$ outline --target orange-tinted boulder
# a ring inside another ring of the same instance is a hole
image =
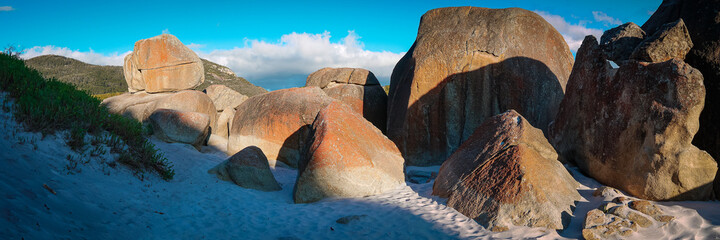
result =
[[[361,114],[378,128],[384,132],[386,128],[387,100],[387,96],[379,82],[372,72],[365,69],[355,68],[323,68],[309,75],[306,81],[306,86],[317,86],[324,90],[329,96],[339,100],[349,105],[352,109]]]
[[[125,57],[124,71],[127,84],[130,92],[145,91],[151,93],[183,90],[195,88],[204,82],[205,77],[203,64],[199,57],[191,50],[180,42],[175,36],[167,34],[164,34],[147,39],[139,40],[135,45],[130,57]]]
[[[198,148],[203,144],[209,132],[209,128],[210,118],[205,114],[194,112],[187,112],[161,108],[154,111],[149,117],[149,121],[153,128],[153,134],[164,141],[171,142],[177,142],[191,144]]]
[[[311,125],[318,112],[334,100],[317,87],[298,88],[284,89],[254,96],[248,99],[238,106],[232,120],[228,143],[228,154],[231,155],[249,146],[257,146],[262,150],[270,161],[270,166],[275,166],[275,160],[280,161],[292,167],[297,167],[297,163],[300,158],[300,152],[304,145]]]
[[[563,91],[573,64],[573,57],[562,35],[540,16],[532,12],[518,8],[492,9],[473,7],[454,7],[429,10],[421,19],[416,41],[396,66],[392,74],[388,102],[387,134],[397,145],[409,165],[439,165],[466,140],[485,119],[511,109],[515,109],[541,130],[545,130],[554,117],[563,95]]]
[[[294,191],[294,199],[296,203],[305,203],[318,201],[325,198],[344,197],[359,197],[377,194],[394,189],[405,182],[403,170],[404,161],[396,146],[378,129],[347,105],[337,101],[330,104],[319,112],[312,126],[312,131],[302,159],[299,165],[299,172]]]
[[[528,121],[515,111],[509,111],[488,119],[478,127],[469,139],[443,163],[433,186],[433,194],[448,198],[448,206],[473,219],[487,228],[504,228],[514,225],[563,229],[569,222],[574,206],[574,201],[579,201],[581,197],[576,189],[578,184],[564,167],[557,159],[557,154],[539,129],[533,127]]]

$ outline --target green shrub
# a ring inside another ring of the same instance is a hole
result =
[[[82,149],[86,143],[84,139],[86,133],[98,134],[103,130],[110,132],[112,136],[116,136],[127,145],[127,149],[122,149],[122,144],[118,144],[116,138],[110,146],[113,152],[121,153],[121,157],[118,161],[137,171],[143,172],[147,170],[156,172],[165,180],[173,179],[174,171],[167,160],[143,134],[143,128],[141,123],[115,114],[110,114],[105,107],[100,105],[100,100],[93,97],[86,92],[78,90],[72,85],[51,79],[45,79],[35,70],[28,68],[23,61],[10,54],[0,53],[0,88],[16,101],[15,118],[26,126],[28,130],[40,132],[44,134],[50,134],[60,130],[69,130],[70,134],[66,142],[72,149]]]

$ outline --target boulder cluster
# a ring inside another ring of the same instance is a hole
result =
[[[409,182],[424,183],[434,180],[432,194],[447,199],[447,205],[493,231],[503,231],[515,225],[565,230],[580,197],[578,184],[563,164],[576,165],[581,172],[610,187],[599,188],[597,196],[609,196],[621,190],[634,197],[613,199],[587,214],[583,235],[587,238],[623,238],[643,227],[673,221],[649,200],[707,200],[720,196],[720,184],[716,184],[720,118],[718,85],[720,69],[718,22],[719,1],[666,0],[643,27],[628,22],[605,32],[599,41],[593,36],[586,36],[574,59],[561,34],[536,13],[518,8],[498,9],[455,7],[430,10],[421,18],[416,41],[394,68],[387,96],[377,78],[369,70],[353,68],[323,68],[309,75],[305,87],[284,89],[248,97],[219,84],[208,87],[204,92],[189,90],[203,82],[202,65],[196,55],[170,34],[136,42],[134,52],[126,57],[125,74],[130,92],[103,101],[111,111],[151,125],[160,139],[216,148],[232,156],[209,172],[242,187],[273,192],[283,187],[273,178],[272,169],[279,166],[299,169],[293,192],[295,203],[309,203],[325,199],[359,197],[383,193]],[[405,166],[442,165],[436,174],[405,174]]]

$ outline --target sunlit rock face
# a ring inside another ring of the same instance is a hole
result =
[[[327,198],[361,197],[378,194],[397,188],[404,183],[404,160],[393,142],[383,135],[381,131],[346,104],[337,101],[330,104],[319,112],[312,126],[312,130],[301,161],[299,165],[299,172],[294,191],[294,199],[296,203],[305,203],[318,201]]]
[[[183,90],[195,88],[204,82],[205,76],[203,63],[197,55],[174,36],[169,34],[164,34],[147,39],[140,40],[136,42],[132,53],[125,57],[124,66],[124,75],[130,92],[145,91],[151,93]]]

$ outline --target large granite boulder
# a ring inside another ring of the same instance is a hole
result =
[[[175,36],[168,34],[163,34],[150,38],[137,41],[131,54],[125,57],[124,70],[124,74],[130,92],[145,91],[150,93],[174,91],[191,89],[203,83],[205,78],[203,64],[199,57],[191,50],[180,42]]]
[[[121,95],[108,98],[101,103],[108,108],[109,112],[122,115],[131,118],[135,119],[141,122],[146,122],[149,116],[156,110],[161,108],[189,112],[196,112],[206,114],[210,119],[210,127],[212,132],[216,127],[217,113],[211,99],[206,95],[200,91],[188,90],[175,93],[161,93],[149,94],[145,92],[127,93]]]
[[[704,150],[708,151],[716,160],[720,158],[720,124],[720,18],[718,14],[720,10],[720,0],[664,0],[654,13],[642,27],[649,34],[654,34],[665,24],[676,21],[681,18],[684,20],[693,43],[693,47],[686,56],[685,61],[702,73],[707,94],[705,96],[705,107],[700,116],[700,127],[693,140],[693,144]],[[720,196],[720,177],[715,181],[716,196]]]
[[[360,197],[382,193],[396,188],[404,182],[404,161],[395,144],[382,134],[382,132],[347,105],[336,100],[320,111],[313,123],[309,141],[305,146],[304,155],[299,165],[299,172],[294,191],[294,199],[296,203],[306,203],[318,201],[325,198],[344,197]]]
[[[213,102],[215,106],[217,111],[222,111],[227,108],[235,108],[248,98],[247,96],[243,95],[236,91],[224,85],[215,84],[208,87],[202,91],[207,94]]]
[[[488,119],[476,129],[472,136],[459,147],[441,167],[433,187],[433,194],[449,198],[447,205],[455,209],[489,229],[502,229],[514,225],[563,229],[569,222],[575,203],[582,198],[577,190],[578,184],[564,167],[557,159],[557,154],[539,129],[533,127],[528,121],[515,111],[511,110]]]
[[[603,47],[607,54],[608,60],[619,62],[628,60],[636,47],[641,43],[646,36],[646,34],[639,26],[631,22],[629,22],[608,30],[604,32],[601,38],[600,45]]]
[[[675,58],[683,60],[692,47],[693,44],[690,38],[687,28],[682,19],[678,19],[677,21],[665,24],[652,35],[642,41],[635,49],[631,56],[632,59],[640,61],[653,62],[663,62]]]
[[[300,158],[300,152],[304,145],[312,123],[319,111],[335,99],[328,96],[318,87],[307,87],[299,88],[284,89],[254,96],[245,101],[236,108],[236,112],[232,120],[228,142],[228,155],[233,154],[249,146],[257,146],[264,152],[270,161],[270,166],[275,166],[276,161],[280,161],[292,167],[297,167],[297,163]]]
[[[169,142],[175,142],[191,144],[197,148],[203,145],[209,133],[210,118],[206,114],[195,112],[180,111],[160,108],[156,110],[150,115],[148,119],[153,129],[153,134],[162,140]]]
[[[361,114],[378,128],[384,132],[386,128],[387,108],[387,96],[383,88],[373,73],[367,70],[358,68],[323,68],[309,75],[306,81],[306,86],[317,86],[324,90],[329,96],[344,102],[357,112]]]
[[[712,196],[711,187],[718,166],[711,156],[690,143],[697,131],[699,115],[703,108],[705,93],[702,74],[688,64],[676,59],[658,63],[630,61],[612,70],[594,36],[587,36],[577,53],[576,63],[567,86],[567,90],[556,119],[550,129],[550,139],[563,160],[576,163],[582,171],[605,185],[618,188],[636,197],[653,200],[696,200],[707,199]]]
[[[416,41],[407,53],[397,64],[392,74],[388,102],[388,135],[397,145],[409,165],[435,165],[441,163],[462,144],[485,119],[513,108],[525,116],[532,125],[544,130],[553,119],[563,96],[563,90],[573,65],[573,57],[560,33],[541,17],[533,12],[517,8],[499,9],[490,9],[474,7],[453,7],[430,10],[421,19]]]
[[[261,149],[255,146],[249,146],[233,155],[225,161],[208,171],[210,174],[216,174],[219,179],[226,181],[231,181],[239,186],[246,188],[254,189],[262,191],[277,191],[281,190],[280,184],[276,180],[271,172],[267,157],[264,154]]]

